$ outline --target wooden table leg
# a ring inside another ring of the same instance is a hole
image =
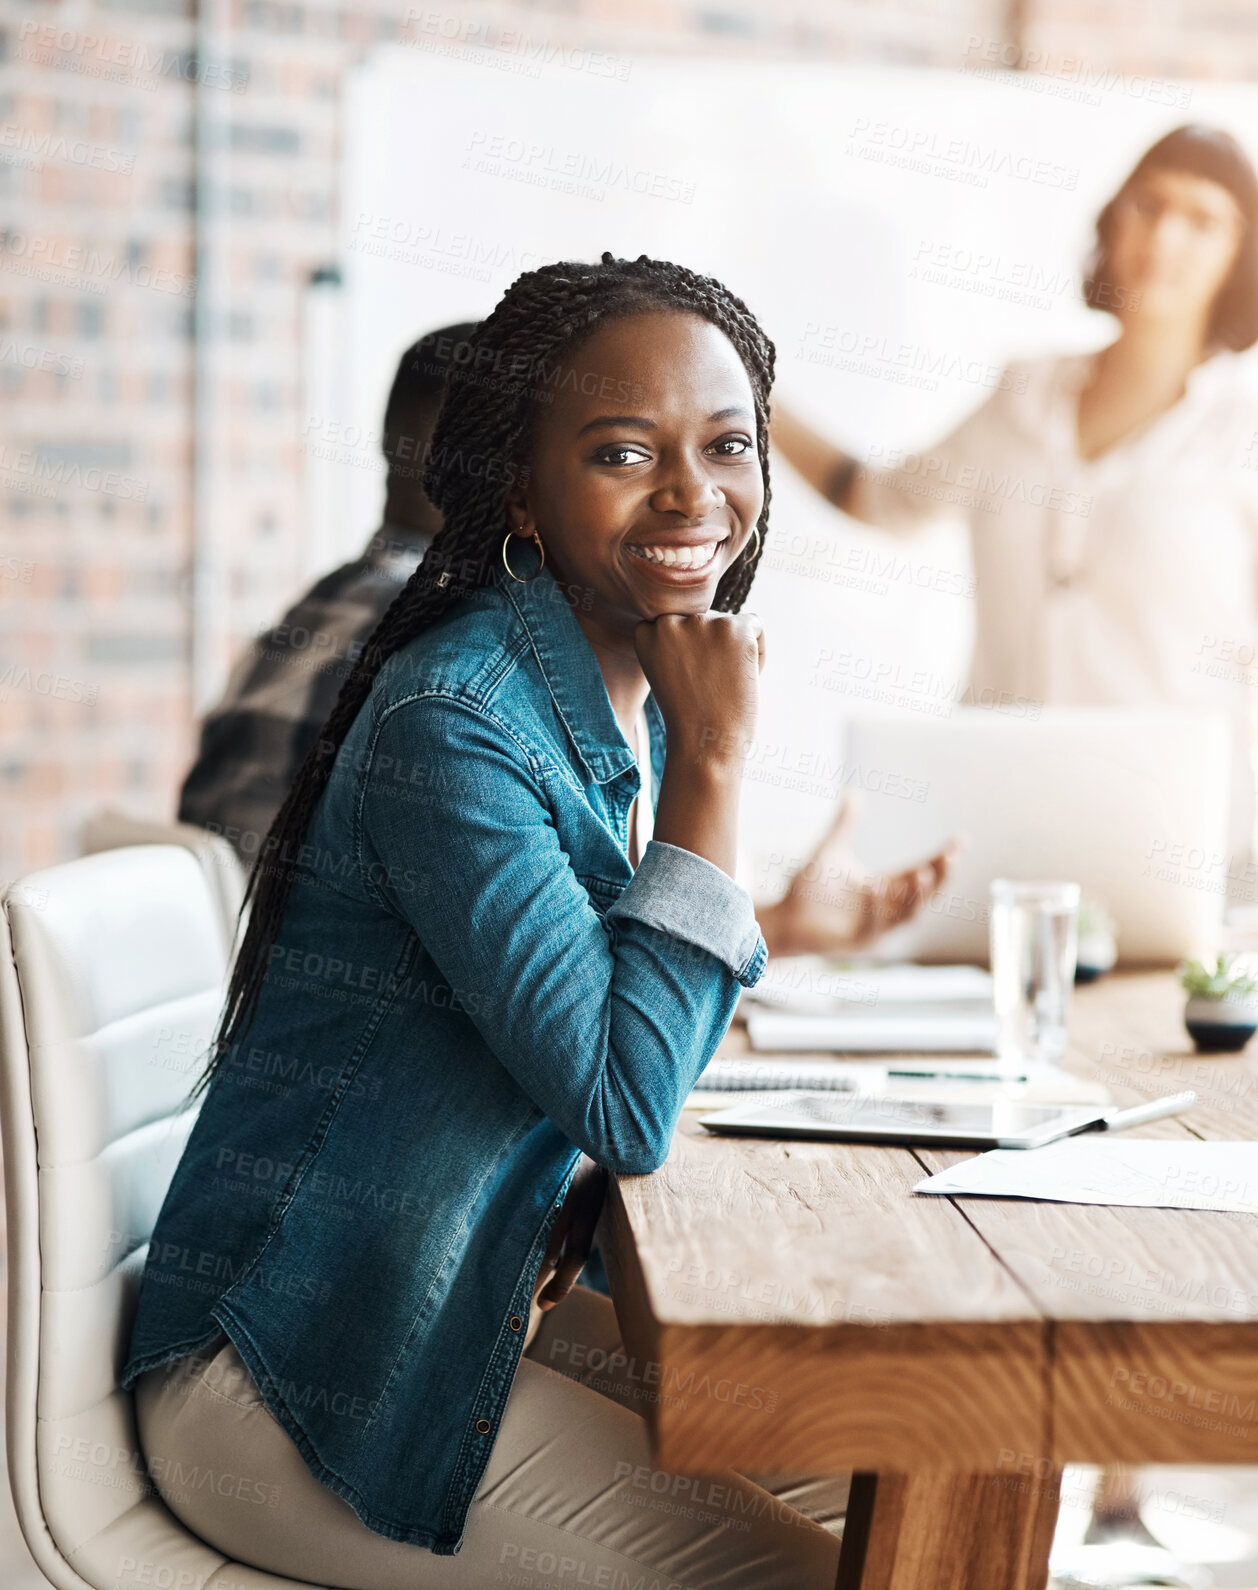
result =
[[[1045,1477],[937,1472],[854,1474],[844,1533],[836,1590],[1046,1590],[1050,1548],[1057,1517],[1061,1472],[1056,1468]]]

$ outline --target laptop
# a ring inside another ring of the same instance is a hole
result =
[[[879,958],[927,961],[988,961],[989,885],[995,877],[1073,881],[1106,908],[1116,925],[1119,963],[1164,964],[1217,949],[1226,899],[1231,742],[1222,717],[1100,708],[1043,709],[1035,721],[981,709],[959,709],[948,720],[924,721],[904,717],[855,719],[849,724],[844,765],[850,787],[861,790],[862,814],[852,834],[852,849],[871,868],[893,871],[937,851],[952,834],[967,840],[949,882],[913,921],[878,941]]]

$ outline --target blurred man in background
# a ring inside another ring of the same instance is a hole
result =
[[[383,522],[359,557],[323,577],[237,661],[224,695],[203,722],[198,757],[182,786],[178,818],[224,835],[249,867],[306,754],[330,712],[343,681],[376,623],[418,564],[442,521],[420,485],[425,455],[442,398],[445,374],[476,323],[457,323],[426,334],[402,355],[385,409],[382,444],[387,470]]]

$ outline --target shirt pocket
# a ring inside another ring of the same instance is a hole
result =
[[[623,892],[625,884],[593,874],[576,871],[577,880],[585,890],[597,915],[602,919]]]

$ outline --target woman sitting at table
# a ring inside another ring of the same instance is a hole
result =
[[[740,615],[768,528],[767,431],[774,348],[744,304],[719,283],[674,264],[603,256],[599,264],[559,263],[520,276],[472,336],[468,364],[450,377],[425,476],[444,527],[373,635],[272,828],[198,1117],[152,1236],[124,1384],[136,1384],[140,1437],[156,1485],[174,1512],[215,1549],[270,1572],[351,1590],[491,1584],[509,1572],[579,1562],[584,1582],[706,1587],[832,1586],[839,1543],[820,1523],[842,1515],[844,1480],[764,1487],[732,1472],[706,1488],[707,1508],[662,1506],[650,1463],[643,1399],[671,1392],[622,1353],[610,1301],[573,1284],[587,1253],[607,1171],[639,1175],[662,1165],[686,1097],[767,958],[750,899],[732,880],[742,755],[754,732],[763,641],[756,619]],[[876,890],[884,910],[907,911],[939,873],[933,867]],[[187,1486],[188,1473],[245,1476],[247,1486]]]

